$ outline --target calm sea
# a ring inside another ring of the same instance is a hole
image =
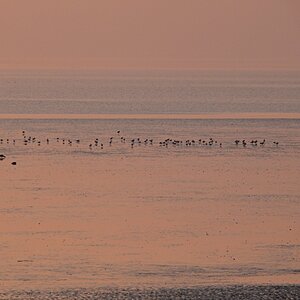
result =
[[[300,118],[300,72],[147,71],[0,71],[0,153],[7,156],[0,164],[0,299],[112,299],[171,299],[182,297],[189,299],[258,299],[262,296],[296,299],[299,294],[300,244],[299,220]],[[182,144],[159,144],[168,139],[182,141]],[[235,139],[246,141],[247,145],[235,145]],[[250,143],[257,139],[257,146]],[[138,115],[142,118],[127,118]]]
[[[299,132],[300,126],[300,118],[280,118],[290,113],[300,113],[300,72],[289,71],[183,71],[15,71],[0,71],[0,134],[2,138],[19,138],[20,130],[26,130],[41,139],[61,137],[85,140],[85,146],[98,137],[105,141],[118,130],[128,138],[154,139],[156,143],[167,138],[182,139],[204,139],[215,138],[230,148],[235,139],[258,140],[268,139],[269,145],[273,146],[272,142],[277,141],[286,146],[285,150],[298,151],[300,144]],[[257,119],[247,119],[242,116],[248,113],[253,115],[270,114],[276,115],[275,119],[261,117]],[[129,114],[146,116],[140,119],[121,119]],[[28,116],[24,121],[14,117],[15,113]],[[218,119],[200,118],[207,114],[214,114]],[[99,115],[100,119],[89,119],[88,115]],[[41,119],[35,120],[35,115],[44,115]],[[189,118],[192,114],[201,116],[195,119]],[[146,117],[159,113],[159,118]],[[231,119],[221,118],[226,115],[233,115]],[[5,115],[10,115],[12,120],[5,119]],[[109,119],[101,119],[107,115],[110,115]],[[47,113],[52,117],[47,119]],[[63,115],[69,115],[66,120]],[[180,113],[181,119],[176,118]],[[58,116],[60,120],[56,119],[54,115]],[[18,151],[14,148],[10,151]]]
[[[208,113],[241,113],[245,112],[258,113],[300,113],[300,72],[259,72],[191,71],[150,71],[146,72],[138,71],[55,71],[0,71],[0,114],[112,114],[191,113],[195,114]]]

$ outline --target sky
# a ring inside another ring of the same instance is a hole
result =
[[[246,69],[300,69],[300,0],[294,0],[0,0],[0,68],[142,68],[147,68]]]

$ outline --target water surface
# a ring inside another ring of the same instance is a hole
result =
[[[56,292],[63,298],[75,292],[83,297],[104,293],[99,287],[116,287],[113,292],[121,295],[131,293],[132,288],[140,288],[145,297],[153,292],[160,298],[171,290],[177,295],[223,293],[214,286],[239,285],[234,291],[238,293],[248,292],[240,284],[257,285],[258,292],[270,293],[273,284],[299,284],[300,215],[299,204],[300,137],[299,78],[298,73],[208,72],[97,73],[41,72],[2,72],[0,76],[0,150],[7,158],[0,162],[0,289],[8,295],[25,299],[22,290],[34,289],[33,294],[43,290]],[[179,145],[160,146],[167,139],[184,141]],[[247,141],[246,147],[233,143],[236,139]],[[295,285],[280,289],[294,294]],[[25,146],[23,132],[32,139]],[[196,142],[190,146],[185,145],[186,140]],[[251,140],[258,140],[258,146],[251,145]],[[204,291],[204,286],[213,286],[211,290]],[[212,139],[213,145],[205,145]]]

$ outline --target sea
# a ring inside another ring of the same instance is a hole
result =
[[[300,71],[139,70],[0,70],[0,156],[0,216],[0,299],[263,299],[300,299]]]
[[[11,71],[0,71],[0,114],[176,114],[180,113],[189,114],[218,113],[300,113],[299,94],[299,71],[255,71],[134,71]]]

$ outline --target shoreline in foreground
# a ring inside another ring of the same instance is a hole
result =
[[[170,288],[112,288],[84,288],[72,289],[50,290],[19,290],[21,291],[13,290],[4,292],[0,292],[0,299],[21,299],[25,300],[30,299],[36,299],[34,300],[45,299],[226,299],[262,299],[262,297],[266,299],[299,299],[300,291],[300,285],[232,285],[228,286],[209,286]]]

